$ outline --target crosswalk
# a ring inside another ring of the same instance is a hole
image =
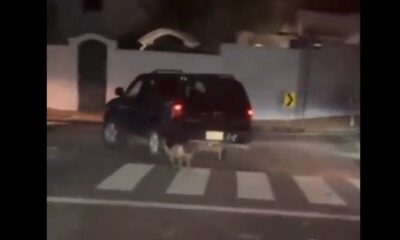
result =
[[[58,155],[58,147],[54,146],[47,146],[47,159],[50,160],[56,159]]]
[[[360,189],[360,179],[350,178],[348,178],[348,181],[352,184],[357,188]]]
[[[235,186],[235,194],[234,198],[239,199],[273,202],[279,200],[276,193],[279,189],[274,188],[273,179],[266,172],[235,171],[235,182],[226,186]],[[147,176],[158,167],[166,167],[149,164],[131,163],[127,163],[120,167],[100,181],[96,188],[103,191],[134,192],[140,184],[145,184]],[[208,187],[213,184],[211,180],[211,175],[217,173],[222,170],[216,170],[205,168],[193,168],[189,169],[183,169],[176,172],[171,181],[167,183],[164,193],[167,195],[176,195],[200,197],[205,195]],[[304,195],[304,199],[310,204],[340,206],[347,206],[346,200],[322,177],[314,176],[290,176],[299,191]],[[360,180],[355,178],[344,179],[353,190],[359,193],[360,187]]]
[[[325,183],[323,179],[319,177],[299,176],[295,176],[294,178],[300,188],[301,188],[309,202],[317,204],[343,205],[345,205],[345,202]]]
[[[255,172],[249,172],[239,171],[235,174],[237,174],[237,194],[238,198],[250,199],[265,200],[274,200],[275,198],[273,193],[267,176],[265,173]]]
[[[105,190],[111,190],[130,191],[134,189],[138,184],[143,177],[147,175],[153,167],[152,165],[138,164],[126,164],[119,169],[99,184],[97,188]]]
[[[210,169],[198,168],[192,169],[184,169],[178,172],[176,176],[168,188],[167,191],[168,194],[197,195],[204,195],[206,188],[207,183],[210,175]]]

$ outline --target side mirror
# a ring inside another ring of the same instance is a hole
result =
[[[115,90],[115,94],[120,97],[124,95],[124,89],[121,87],[117,87]]]

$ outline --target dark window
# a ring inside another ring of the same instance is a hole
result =
[[[156,81],[156,86],[158,94],[159,94],[163,97],[168,99],[179,98],[180,95],[181,97],[182,88],[181,90],[181,85],[180,76],[172,74],[167,74],[163,75],[158,75],[157,77],[158,81]]]
[[[146,101],[152,98],[154,94],[154,88],[150,81],[146,80],[148,81],[143,81],[143,84],[140,90],[140,91],[137,96],[137,99]]]
[[[103,0],[84,0],[82,1],[83,7],[83,11],[85,12],[98,11],[102,10],[103,4]]]
[[[214,75],[191,75],[189,78],[190,84],[185,90],[186,95],[190,100],[194,104],[199,106],[197,107],[206,108],[229,109],[235,111],[237,110],[241,112],[249,107],[249,103],[247,95],[241,83],[233,78],[229,77],[222,77]]]
[[[133,83],[133,84],[129,86],[126,92],[126,97],[131,98],[136,98],[141,90],[143,85],[143,80],[139,80]]]

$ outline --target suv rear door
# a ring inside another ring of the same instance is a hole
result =
[[[145,85],[145,79],[144,75],[141,75],[132,82],[128,87],[125,93],[117,107],[118,109],[118,115],[123,125],[129,132],[136,133],[141,129],[140,110],[142,105],[141,101],[143,93],[143,89]]]
[[[139,133],[144,133],[145,135],[148,131],[159,127],[160,122],[164,117],[165,110],[169,111],[167,103],[172,103],[182,98],[181,84],[180,75],[176,74],[148,74],[144,79],[143,84],[136,103],[137,112],[135,121],[139,122]]]
[[[251,116],[247,113],[251,108],[247,95],[241,83],[230,76],[218,75],[192,74],[194,75],[188,75],[188,83],[185,92],[186,97],[185,104],[185,118],[186,126],[199,130],[244,131],[250,129]]]
[[[155,122],[156,116],[158,112],[159,98],[157,98],[157,93],[155,85],[156,79],[150,75],[146,75],[148,74],[139,76],[128,88],[119,107],[119,110],[123,119],[124,124],[130,132],[138,134],[146,134],[148,130],[152,128]]]

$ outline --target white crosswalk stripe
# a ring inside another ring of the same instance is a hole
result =
[[[346,203],[329,187],[321,177],[299,176],[293,176],[294,180],[303,192],[310,203],[317,204],[342,205],[346,205]]]
[[[98,189],[107,190],[131,191],[136,187],[143,177],[147,175],[154,166],[147,164],[126,164],[120,168],[108,177],[97,186]]]
[[[237,197],[246,199],[269,200],[275,200],[275,198],[270,184],[268,178],[266,174],[261,172],[249,172],[239,171],[236,173],[237,181]]]
[[[354,186],[359,189],[360,189],[360,179],[352,178],[348,178],[347,180]]]
[[[47,159],[49,160],[56,159],[58,156],[58,147],[56,146],[47,146]]]
[[[151,164],[131,163],[122,166],[107,177],[97,185],[97,189],[102,190],[107,190],[133,192],[140,185],[144,187],[153,188],[152,184],[157,184],[157,181],[146,181],[151,180],[146,177],[156,166]],[[227,183],[226,186],[236,186],[236,191],[231,192],[234,194],[226,197],[240,199],[270,201],[276,201],[276,195],[277,191],[282,191],[282,189],[274,189],[270,182],[271,177],[266,173],[262,172],[240,171],[235,171],[236,185],[232,185],[232,183]],[[185,168],[177,172],[167,187],[160,191],[164,194],[184,195],[201,197],[206,194],[207,188],[214,183],[210,182],[211,171],[216,171],[215,175],[220,171],[206,168]],[[314,176],[292,176],[294,182],[299,188],[310,204],[323,204],[339,206],[346,206],[347,204],[336,191],[332,189],[322,177]],[[356,189],[360,189],[360,179],[352,178],[345,178],[350,184],[354,185]],[[303,197],[299,194],[299,199]],[[283,197],[282,201],[287,201]],[[163,168],[166,166],[157,166]],[[224,178],[216,178],[215,180],[220,179]]]
[[[204,195],[210,174],[210,169],[200,168],[193,168],[191,169],[183,169],[179,171],[171,183],[167,190],[168,195],[169,194],[195,195]]]

